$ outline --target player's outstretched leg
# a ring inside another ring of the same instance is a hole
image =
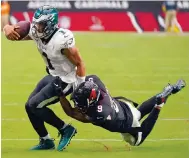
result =
[[[159,98],[165,99],[163,100],[165,104],[165,101],[166,103],[167,98],[171,95],[173,90],[173,86],[169,84],[163,89],[163,91],[157,95],[154,96],[141,104],[141,105],[138,109],[141,113],[141,119],[146,115],[150,113],[153,109],[156,104],[157,100],[157,96],[162,96]]]
[[[150,113],[154,107],[156,103],[156,96],[153,96],[153,97],[149,99],[142,103],[138,109],[140,111],[141,115],[140,120],[146,115]]]
[[[178,92],[183,88],[186,86],[185,81],[183,80],[178,80],[176,84],[172,85],[169,84],[169,85],[165,87],[163,91],[157,95],[156,96],[156,104],[154,108],[152,110],[147,118],[142,122],[141,126],[142,136],[141,141],[137,144],[135,145],[139,145],[142,144],[148,135],[149,135],[153,128],[157,120],[161,109],[164,105],[169,95],[170,96],[172,94],[176,94]]]
[[[176,84],[172,85],[169,84],[169,85],[165,87],[163,91],[157,95],[167,96],[162,98],[166,99],[165,100],[166,103],[167,98],[172,94],[174,94],[178,92],[186,85],[184,80],[178,80]],[[156,103],[156,96],[153,96],[153,97],[142,103],[138,109],[141,113],[141,119],[146,115],[150,113],[154,107]],[[168,93],[169,95],[166,94]]]
[[[165,87],[163,91],[156,96],[157,104],[163,103],[162,105],[163,107],[164,102],[165,104],[168,98],[171,94],[175,94],[179,92],[180,90],[186,86],[186,84],[184,80],[181,79],[179,80],[174,84],[172,85],[169,84]]]

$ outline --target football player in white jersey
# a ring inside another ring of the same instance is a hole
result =
[[[75,128],[70,125],[66,125],[61,119],[56,116],[52,110],[46,106],[59,102],[59,98],[55,89],[61,80],[61,85],[64,95],[66,96],[72,92],[74,88],[84,81],[85,81],[85,67],[84,63],[76,46],[75,45],[75,41],[73,33],[69,30],[60,28],[58,26],[58,14],[57,9],[50,6],[43,6],[36,10],[34,14],[32,22],[30,26],[30,31],[27,37],[22,40],[34,40],[36,43],[39,51],[44,60],[49,74],[39,81],[39,82],[29,97],[27,102],[25,106],[28,116],[33,127],[39,136],[40,140],[39,144],[33,147],[32,150],[41,150],[54,149],[55,147],[53,140],[48,133],[45,127],[44,122],[45,122],[57,128],[61,136],[59,144],[57,148],[58,151],[62,151],[70,142],[72,138],[77,132]],[[6,36],[9,40],[17,40],[19,37],[18,33],[14,30],[19,26],[13,25],[6,25],[4,28],[4,32]]]

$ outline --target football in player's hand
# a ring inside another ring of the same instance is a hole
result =
[[[15,29],[15,30],[20,36],[19,40],[20,40],[27,36],[30,30],[30,22],[28,21],[19,21],[16,25],[20,27]]]

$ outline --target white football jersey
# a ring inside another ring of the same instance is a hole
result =
[[[32,36],[31,29],[29,35],[36,43],[39,51],[46,64],[46,65],[49,69],[50,74],[53,76],[59,76],[62,80],[63,81],[67,83],[72,83],[76,81],[76,66],[72,64],[69,60],[65,55],[61,53],[61,50],[66,48],[70,48],[74,46],[75,46],[75,41],[73,33],[70,30],[59,28],[59,30],[55,33],[47,44],[42,43],[41,39],[37,39]]]

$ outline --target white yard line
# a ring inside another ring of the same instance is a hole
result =
[[[34,82],[18,82],[15,84],[26,85],[36,85],[36,83]],[[9,85],[11,83],[13,84],[14,82],[3,82],[3,85]]]
[[[163,118],[159,120],[168,121],[189,121],[189,118]]]
[[[2,118],[1,121],[30,121],[28,119],[24,118]]]
[[[72,141],[87,142],[95,141],[100,142],[120,142],[124,140],[118,139],[72,139]],[[189,138],[163,138],[161,139],[148,139],[145,141],[152,142],[167,141],[189,141]],[[30,139],[24,138],[26,139],[20,138],[3,138],[0,140],[5,141],[35,141],[40,139]]]
[[[15,103],[17,102],[13,103],[15,102],[11,103],[12,102],[8,103],[4,103],[0,106],[23,106],[23,108],[25,103]]]

